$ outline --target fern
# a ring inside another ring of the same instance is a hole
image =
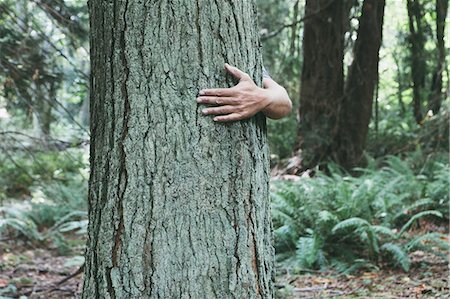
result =
[[[26,222],[19,219],[10,218],[6,218],[4,219],[0,219],[0,232],[5,231],[8,227],[18,232],[27,237],[30,241],[39,242],[43,240],[43,238],[39,232],[34,224],[30,222]]]
[[[418,247],[418,245],[422,244],[422,242],[431,242],[439,245],[442,249],[446,251],[450,249],[450,245],[447,242],[443,241],[447,236],[443,234],[437,233],[427,233],[411,240],[406,246],[408,249],[410,251]]]
[[[360,218],[354,217],[353,218],[347,219],[337,224],[333,227],[332,232],[335,233],[340,230],[351,228],[356,229],[362,227],[367,227],[371,225],[365,220]]]
[[[405,272],[408,272],[410,268],[410,259],[407,253],[399,245],[392,243],[386,243],[381,246],[381,250],[389,252],[397,263],[402,267]]]
[[[400,236],[414,224],[414,222],[423,217],[432,215],[441,218],[442,216],[442,214],[440,212],[432,210],[428,210],[430,211],[426,211],[420,212],[414,215],[401,229],[399,233]]]
[[[373,160],[370,168],[356,169],[359,176],[353,177],[339,167],[331,165],[328,169],[328,174],[318,171],[314,178],[301,178],[297,183],[278,181],[271,185],[271,196],[277,255],[286,259],[296,246],[296,263],[306,268],[333,267],[348,271],[375,266],[378,262],[391,260],[404,270],[408,268],[406,258],[409,252],[419,248],[440,255],[449,247],[436,235],[412,236],[405,234],[420,218],[433,216],[430,220],[448,219],[448,183],[450,176],[447,162],[439,164],[433,161],[422,167],[417,166],[419,158],[414,157],[403,159],[396,157],[388,157],[376,163],[383,164],[383,168],[377,169]]]
[[[376,234],[379,235],[383,235],[388,237],[392,239],[396,239],[399,237],[392,231],[393,230],[384,226],[376,225],[371,226],[371,227]]]
[[[313,237],[302,237],[298,240],[297,247],[297,257],[301,266],[303,267],[310,268],[313,266],[316,261],[317,257],[317,249],[315,243],[315,241]]]

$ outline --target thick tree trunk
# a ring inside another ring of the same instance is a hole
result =
[[[359,25],[357,39],[354,46],[353,55],[353,61],[350,67],[346,83],[344,100],[340,111],[339,122],[339,132],[336,137],[336,143],[333,149],[335,152],[335,160],[342,166],[348,169],[359,164],[365,147],[365,143],[372,113],[372,107],[375,88],[378,78],[379,51],[382,40],[382,32],[385,0],[365,0],[363,4],[362,14],[359,20]]]
[[[273,252],[270,214],[268,198],[268,150],[264,117],[260,114],[250,120],[231,124],[216,124],[211,118],[202,116],[194,99],[201,88],[230,86],[235,82],[223,72],[223,63],[229,62],[248,72],[257,82],[261,81],[261,62],[254,1],[173,0],[151,1],[110,1],[90,0],[91,33],[91,172],[89,196],[89,229],[83,298],[272,298],[272,272]]]
[[[443,89],[443,74],[445,66],[445,44],[444,40],[445,26],[445,22],[447,14],[448,8],[448,0],[436,0],[436,35],[438,55],[436,69],[433,75],[432,90],[432,95],[430,101],[430,108],[435,114],[438,113],[441,107],[443,96],[442,87]]]
[[[344,41],[343,21],[345,1],[313,0],[306,0],[305,16],[311,16],[304,21],[303,52],[304,57],[301,81],[299,139],[299,145],[303,168],[310,168],[330,156],[332,141],[336,132],[339,110],[343,96],[344,73],[343,75]]]

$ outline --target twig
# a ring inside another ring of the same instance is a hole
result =
[[[56,283],[55,285],[59,286],[60,285],[77,276],[82,273],[83,273],[85,265],[83,262],[83,265],[79,266],[81,267],[73,273]]]

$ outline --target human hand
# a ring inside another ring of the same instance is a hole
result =
[[[200,104],[207,104],[212,106],[203,109],[202,112],[205,115],[215,115],[214,121],[221,122],[226,122],[237,121],[247,119],[255,115],[269,105],[270,101],[266,90],[257,86],[249,75],[235,67],[225,64],[225,69],[234,77],[240,81],[236,86],[229,88],[204,89],[199,92],[199,97],[195,100]]]

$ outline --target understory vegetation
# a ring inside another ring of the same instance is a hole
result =
[[[428,252],[446,260],[449,247],[444,226],[449,220],[448,200],[450,175],[448,154],[444,150],[431,151],[427,148],[422,150],[419,143],[417,149],[397,156],[390,155],[377,158],[367,157],[367,167],[354,169],[351,174],[334,164],[330,164],[327,169],[309,171],[300,176],[295,176],[293,181],[274,177],[271,182],[271,198],[277,259],[283,267],[298,269],[335,269],[341,272],[350,273],[362,269],[378,269],[384,267],[393,267],[409,271],[411,262],[408,254],[418,250]],[[71,254],[71,244],[80,244],[77,238],[84,240],[87,226],[87,183],[88,169],[81,150],[70,150],[71,159],[66,159],[58,152],[50,152],[33,155],[15,155],[14,160],[3,155],[1,194],[3,203],[0,209],[0,232],[4,238],[16,238],[29,245],[54,249],[60,254]]]
[[[389,265],[408,271],[410,267],[409,253],[418,250],[427,251],[446,259],[445,253],[449,248],[445,232],[433,230],[440,224],[447,223],[449,219],[447,185],[450,178],[447,157],[424,157],[421,152],[412,153],[403,160],[394,156],[387,156],[379,161],[371,160],[369,167],[362,169],[355,169],[356,175],[351,175],[330,164],[327,174],[321,171],[317,172],[314,177],[299,177],[297,182],[273,181],[271,194],[275,232],[275,244],[279,259],[288,265],[305,269],[323,269],[334,267],[343,272],[352,272],[361,268],[378,268],[382,266]]]

